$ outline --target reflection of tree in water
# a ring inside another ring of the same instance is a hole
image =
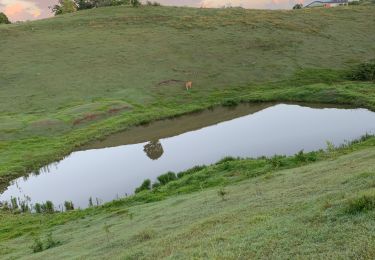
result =
[[[163,148],[159,140],[155,141],[151,141],[144,146],[144,151],[150,159],[155,160],[159,159],[163,154],[164,152]]]

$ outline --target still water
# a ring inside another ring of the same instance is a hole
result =
[[[145,126],[135,128],[109,137],[103,141],[92,144],[79,151],[73,153],[61,161],[52,164],[29,176],[15,180],[0,197],[0,201],[10,200],[12,196],[23,200],[28,198],[32,204],[50,200],[57,206],[68,200],[73,202],[76,207],[86,208],[90,197],[104,202],[130,194],[147,178],[154,180],[161,174],[170,171],[179,172],[197,165],[206,165],[214,163],[226,156],[243,157],[271,156],[277,154],[292,155],[301,150],[311,151],[325,148],[327,140],[336,145],[358,138],[367,133],[375,134],[375,113],[364,109],[328,108],[283,104],[259,104],[255,105],[242,105],[235,108],[219,108],[174,119],[161,121]]]

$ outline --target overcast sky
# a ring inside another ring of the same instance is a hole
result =
[[[0,0],[0,12],[4,12],[8,16],[11,21],[42,19],[52,15],[50,9],[47,7],[54,5],[58,0]],[[229,4],[233,6],[241,6],[245,8],[268,9],[278,9],[291,8],[294,3],[304,1],[302,0],[159,0],[159,2],[165,5],[173,5],[201,7],[221,7]]]

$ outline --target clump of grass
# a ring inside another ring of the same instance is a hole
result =
[[[348,214],[357,214],[371,210],[374,210],[375,208],[375,195],[363,195],[359,197],[358,198],[352,199],[347,202],[347,205],[345,211]]]
[[[151,190],[151,181],[150,179],[146,179],[142,184],[140,187],[136,188],[135,193],[138,193],[145,190]]]
[[[350,73],[349,77],[351,80],[362,81],[375,81],[375,60],[371,61],[360,64]]]
[[[43,250],[43,244],[40,238],[39,237],[35,237],[32,245],[31,248],[33,250],[33,254],[34,253],[42,252]]]

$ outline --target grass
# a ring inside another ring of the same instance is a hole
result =
[[[129,8],[125,7],[101,8],[28,23],[0,26],[0,98],[0,190],[10,180],[65,156],[82,145],[115,132],[162,118],[172,117],[218,105],[232,106],[242,102],[282,101],[289,102],[314,102],[351,105],[375,110],[375,83],[351,81],[346,77],[356,66],[375,57],[374,6],[354,6],[328,9],[307,9],[296,11],[265,11],[236,9],[205,9],[158,7]],[[164,184],[140,192],[136,195],[97,207],[53,214],[50,204],[40,205],[40,214],[0,212],[0,256],[5,259],[24,258],[34,259],[73,258],[176,258],[180,259],[203,258],[237,259],[268,258],[344,258],[375,259],[374,238],[375,137],[368,137],[349,146],[310,153],[300,153],[292,157],[276,156],[272,158],[246,159],[226,158],[212,166],[198,166],[167,180]],[[193,80],[193,89],[187,92],[179,81]]]
[[[3,61],[0,66],[0,186],[5,187],[8,181],[63,157],[84,144],[132,126],[167,117],[171,117],[222,104],[229,106],[242,102],[281,101],[300,101],[348,104],[375,110],[374,83],[348,81],[344,74],[354,66],[375,57],[373,6],[340,8],[291,11],[265,11],[236,9],[205,9],[162,7],[145,7],[139,8],[117,7],[101,8],[28,23],[0,26],[0,55]],[[187,92],[179,81],[193,80],[193,90]],[[161,81],[172,83],[158,85]]]
[[[111,202],[103,206],[52,214],[12,214],[1,212],[0,239],[0,251],[5,259],[22,257],[28,259],[53,258],[57,255],[62,258],[184,258],[223,258],[228,259],[249,258],[350,258],[373,259],[375,252],[371,245],[375,242],[373,220],[375,216],[374,199],[375,177],[375,138],[369,137],[361,141],[332,151],[315,152],[314,161],[301,160],[301,154],[291,157],[281,157],[282,165],[275,166],[267,159],[228,160],[191,172],[152,191],[144,191],[131,197]],[[311,152],[305,156],[311,158]],[[38,252],[32,254],[35,247]]]

